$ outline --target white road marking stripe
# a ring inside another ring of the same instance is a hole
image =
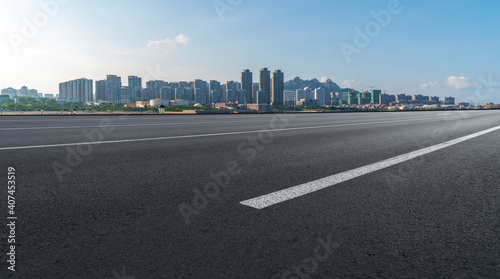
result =
[[[317,126],[304,127],[286,128],[279,129],[257,130],[251,131],[231,132],[219,133],[205,134],[193,135],[173,136],[165,137],[149,138],[137,139],[119,140],[107,141],[85,142],[76,143],[54,144],[42,145],[28,146],[8,147],[4,147],[0,148],[0,151],[12,150],[33,149],[40,148],[63,147],[69,146],[92,145],[106,144],[121,143],[140,142],[145,141],[155,141],[176,139],[189,138],[195,138],[217,136],[234,135],[267,132],[289,131],[313,129],[328,128],[338,127],[355,126],[367,125],[374,124],[382,124],[404,122],[419,120],[434,119],[434,117],[429,117],[425,118],[416,118],[400,120],[369,122],[362,123],[340,124]]]
[[[335,185],[364,175],[384,169],[397,164],[434,152],[460,143],[489,133],[500,130],[500,126],[496,127],[446,142],[395,157],[372,164],[334,175],[328,177],[303,184],[251,199],[240,202],[241,204],[258,209],[261,209],[315,192]]]

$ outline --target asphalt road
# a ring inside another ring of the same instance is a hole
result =
[[[2,258],[0,278],[316,278],[500,278],[500,129],[476,136],[477,133],[500,126],[500,111],[470,111],[464,112],[353,113],[339,114],[161,116],[128,116],[0,117],[0,177],[1,215],[7,225],[7,177],[9,167],[15,168],[16,178],[15,206],[16,272],[9,271],[7,261],[9,226],[2,226],[0,243]],[[316,181],[461,138],[470,135],[476,135],[463,141],[381,169],[354,176],[333,186],[294,197],[287,197],[272,206],[256,209],[241,202],[303,184],[315,185]]]

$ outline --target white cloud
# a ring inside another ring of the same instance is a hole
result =
[[[175,39],[175,40],[177,43],[185,45],[186,44],[189,42],[190,38],[186,36],[187,35],[181,33],[181,34],[178,35]]]
[[[426,89],[437,87],[439,85],[438,81],[430,81],[426,83],[420,85],[420,89],[423,90],[428,90]]]
[[[351,80],[346,80],[342,81],[341,86],[343,88],[349,88],[353,89],[355,87],[360,85],[361,83],[353,79]]]
[[[447,78],[447,84],[448,86],[458,90],[461,89],[467,88],[471,86],[471,83],[468,81],[471,80],[467,77],[463,77],[451,76]]]
[[[148,41],[147,47],[156,47],[154,48],[162,47],[167,48],[167,50],[170,48],[174,48],[178,45],[185,45],[189,43],[190,38],[184,34],[180,33],[178,36],[173,39],[168,39],[152,41]]]
[[[324,77],[322,77],[320,81],[320,82],[325,83],[328,79],[326,76]]]

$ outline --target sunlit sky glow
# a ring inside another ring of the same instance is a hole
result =
[[[341,85],[367,91],[373,86],[393,94],[401,93],[446,96],[456,96],[458,101],[492,101],[500,104],[500,78],[498,49],[500,45],[498,10],[500,1],[452,1],[400,0],[402,11],[393,15],[387,26],[382,28],[360,52],[352,55],[350,64],[340,48],[341,43],[354,45],[355,27],[362,29],[374,19],[370,11],[386,10],[390,0],[299,1],[295,0],[220,0],[112,1],[82,0],[60,1],[59,8],[27,38],[22,33],[27,21],[34,23],[33,16],[45,13],[39,2],[52,2],[56,0],[0,0],[0,49],[1,53],[0,86],[19,88],[24,85],[44,93],[58,93],[58,82],[84,77],[95,80],[104,79],[107,74],[120,75],[125,86],[128,74],[142,76],[144,80],[161,79],[169,81],[201,79],[238,80],[242,70],[247,68],[254,72],[254,81],[258,79],[258,70],[263,67],[284,70],[286,80],[299,76],[306,79],[327,77]],[[223,3],[229,10],[222,12],[214,7],[214,3]],[[17,47],[11,42],[13,37],[24,39]]]

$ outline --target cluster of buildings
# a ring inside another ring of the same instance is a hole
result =
[[[347,92],[336,96],[337,105],[351,105],[357,106],[374,105],[380,107],[402,107],[417,108],[427,106],[434,107],[445,106],[455,106],[455,97],[447,97],[443,100],[436,96],[425,96],[420,94],[410,95],[403,94],[391,95],[386,93],[382,93],[381,90],[372,90],[369,92],[366,91],[362,92]]]
[[[47,94],[39,93],[38,90],[34,89],[29,89],[28,87],[24,86],[19,89],[15,89],[11,87],[7,88],[1,90],[1,96],[9,96],[10,98],[21,97],[32,97],[36,98],[43,97],[50,98],[54,98],[58,97],[53,94]]]
[[[272,73],[266,68],[262,68],[259,73],[259,83],[253,83],[253,73],[247,69],[242,72],[240,81],[228,81],[224,84],[216,80],[205,81],[199,79],[189,82],[184,81],[174,82],[169,82],[161,80],[153,80],[146,82],[146,87],[142,87],[142,77],[128,76],[128,86],[123,86],[121,77],[114,75],[108,75],[105,80],[99,80],[95,82],[95,95],[92,80],[84,78],[59,83],[59,99],[83,103],[100,103],[125,104],[129,106],[144,106],[148,104],[197,104],[217,107],[221,104],[246,105],[261,110],[267,106],[274,105],[280,106],[284,105],[284,74],[281,70],[277,70]]]
[[[385,108],[412,109],[454,106],[461,108],[478,108],[467,103],[456,104],[454,97],[447,97],[443,100],[436,96],[412,95],[399,94],[391,95],[380,90],[339,92],[325,92],[324,88],[306,88],[295,90],[285,90],[284,74],[280,69],[271,73],[267,68],[262,68],[259,72],[259,83],[253,83],[253,74],[249,69],[242,70],[240,81],[229,81],[225,83],[215,80],[206,81],[199,79],[189,82],[185,81],[171,82],[160,80],[147,81],[145,88],[141,77],[135,76],[128,76],[127,87],[122,82],[122,77],[115,75],[107,75],[106,79],[95,81],[91,79],[82,78],[59,83],[59,95],[45,94],[46,98],[57,98],[61,101],[84,103],[95,105],[104,104],[122,104],[129,107],[156,107],[162,105],[185,105],[208,106],[216,108],[239,108],[255,110],[267,110],[272,106],[316,107],[329,106],[365,108]],[[9,95],[12,99],[18,96],[35,97],[44,96],[35,89],[29,89],[24,86],[17,90],[11,87],[1,90],[1,96]],[[493,104],[482,104],[480,108],[487,108]]]
[[[167,105],[187,105],[210,106],[217,108],[244,108],[254,110],[266,110],[273,106],[317,107],[326,106],[361,107],[383,108],[388,107],[415,108],[455,106],[455,97],[446,97],[444,101],[435,96],[425,96],[418,94],[412,96],[403,94],[391,95],[384,93],[380,90],[375,90],[360,92],[353,91],[347,92],[327,92],[322,88],[306,88],[295,90],[284,90],[284,74],[281,70],[277,70],[272,73],[266,68],[262,68],[259,72],[259,83],[253,83],[253,74],[249,69],[242,70],[240,81],[229,81],[225,83],[215,80],[206,81],[198,79],[190,82],[185,81],[171,82],[160,80],[153,80],[146,82],[146,87],[142,87],[142,77],[129,76],[127,86],[123,86],[121,77],[114,75],[108,75],[106,79],[95,82],[95,96],[92,81],[84,78],[60,83],[59,88],[60,99],[74,102],[123,104],[129,107],[139,107]]]
[[[360,92],[353,91],[347,92],[337,92],[325,93],[325,89],[319,88],[313,89],[307,88],[296,90],[284,90],[284,104],[288,106],[307,107],[335,106],[348,107],[378,108],[395,107],[421,108],[425,106],[455,106],[455,97],[447,97],[442,102],[439,97],[433,96],[425,96],[418,94],[412,96],[403,94],[392,95],[380,92],[382,90],[375,90]]]

